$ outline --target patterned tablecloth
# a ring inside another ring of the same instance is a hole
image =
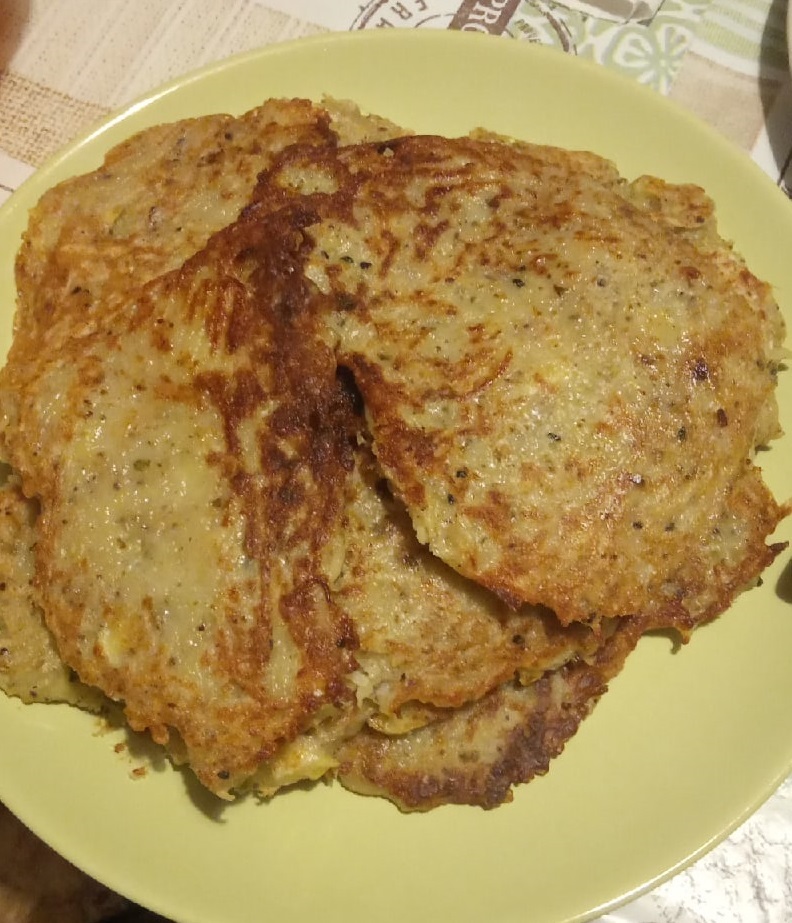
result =
[[[792,193],[792,87],[789,75],[785,0],[569,0],[564,4],[543,0],[158,0],[0,0],[0,203],[50,155],[111,110],[121,106],[164,81],[234,53],[321,32],[381,28],[445,28],[483,31],[550,45],[620,71],[678,101],[743,149],[788,193]],[[787,923],[792,919],[792,778],[770,801],[719,847],[667,883],[601,920],[605,923]],[[26,923],[37,920],[91,923],[122,911],[125,922],[155,919],[85,881],[22,829],[0,805],[0,923]],[[70,915],[54,909],[59,899],[68,902]]]

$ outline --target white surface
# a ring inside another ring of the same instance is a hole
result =
[[[729,838],[692,866],[656,889],[615,912],[600,918],[600,923],[788,923],[792,918],[792,778],[789,778],[767,803]]]

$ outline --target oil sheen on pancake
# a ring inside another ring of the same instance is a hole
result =
[[[318,145],[353,142],[388,137],[397,131],[395,126],[373,115],[362,115],[352,104],[328,99],[322,106],[302,99],[271,99],[241,116],[216,114],[154,126],[136,134],[110,150],[97,170],[64,181],[46,192],[32,211],[16,264],[18,302],[17,328],[40,333],[54,321],[75,316],[90,317],[93,308],[104,310],[109,302],[120,303],[142,283],[178,266],[204,246],[211,234],[232,223],[248,202],[257,177],[279,151],[295,143]]]
[[[326,563],[328,593],[353,628],[356,636],[354,681],[357,707],[292,740],[256,774],[255,787],[268,795],[289,782],[309,777],[308,769],[324,766],[332,777],[358,748],[354,741],[364,726],[362,746],[386,736],[395,741],[412,741],[415,730],[425,728],[430,741],[456,711],[475,712],[477,735],[490,734],[491,748],[478,759],[478,773],[499,762],[497,740],[504,722],[496,706],[512,687],[523,689],[568,664],[593,665],[600,662],[603,643],[612,634],[614,619],[598,634],[585,626],[562,627],[550,612],[529,606],[514,612],[488,591],[458,575],[419,545],[403,508],[389,494],[367,448],[357,448],[342,519],[343,551],[339,561]],[[425,765],[432,773],[455,772],[455,755],[439,743]],[[485,796],[468,786],[455,797],[468,799],[471,804],[494,805],[494,790]],[[435,792],[424,807],[439,803]],[[490,704],[481,710],[475,706],[483,698]],[[510,782],[499,791],[507,799]],[[530,701],[521,692],[517,701]]]
[[[109,151],[100,167],[89,173],[69,179],[47,191],[32,211],[15,266],[18,294],[10,359],[20,368],[42,350],[56,351],[64,341],[96,326],[108,310],[127,301],[144,283],[181,264],[204,246],[212,234],[233,222],[249,200],[258,175],[278,152],[292,144],[333,145],[393,136],[397,127],[376,116],[363,115],[350,103],[328,100],[322,106],[301,99],[271,100],[241,116],[211,115],[155,126],[138,133]]]
[[[280,149],[296,141],[321,144],[334,142],[328,112],[305,101],[273,100],[238,118],[221,114],[156,126],[137,134],[111,150],[98,170],[64,181],[46,192],[32,211],[16,262],[17,300],[14,338],[5,375],[15,378],[4,399],[6,421],[15,418],[14,396],[26,381],[31,387],[66,341],[99,325],[112,309],[128,301],[144,283],[177,266],[200,249],[212,233],[231,223],[248,199],[258,173]],[[71,671],[58,661],[52,637],[31,594],[35,566],[33,552],[38,537],[35,511],[12,480],[4,490],[3,565],[6,593],[4,648],[9,651],[0,663],[5,690],[29,699],[34,688],[38,699],[72,699],[81,686],[67,681]],[[38,680],[34,687],[31,672],[40,665]]]
[[[492,594],[454,573],[418,544],[404,510],[382,490],[374,461],[363,446],[352,452],[352,437],[361,438],[354,397],[336,376],[335,358],[317,337],[308,281],[292,271],[308,241],[286,224],[252,210],[185,265],[147,285],[134,300],[105,311],[100,328],[74,337],[54,356],[43,353],[41,378],[14,388],[20,422],[7,436],[10,456],[43,511],[26,523],[38,570],[34,600],[46,614],[46,640],[53,633],[64,663],[53,662],[122,704],[132,729],[148,730],[211,789],[224,797],[250,784],[264,794],[335,769],[337,746],[364,724],[395,735],[424,725],[518,676],[524,684],[572,659],[594,657],[600,641],[587,627],[562,628],[551,613],[529,607],[513,613]]]
[[[710,203],[700,191],[645,178],[628,185],[601,157],[493,139],[399,138],[400,128],[348,105],[273,100],[239,119],[219,115],[149,130],[111,152],[101,169],[55,188],[34,211],[17,267],[19,298],[14,345],[0,380],[0,446],[13,471],[0,496],[0,579],[15,604],[0,617],[0,688],[27,700],[64,700],[91,707],[118,700],[133,730],[146,730],[224,799],[252,787],[266,796],[291,783],[336,774],[349,789],[388,797],[406,811],[457,802],[492,807],[511,798],[511,787],[545,771],[607,687],[644,631],[671,625],[686,633],[723,610],[780,550],[766,542],[782,514],[751,460],[754,447],[777,435],[774,377],[783,328],[771,295],[718,236]]]
[[[138,310],[134,296],[142,283],[189,252],[241,205],[254,167],[295,139],[315,145],[364,141],[396,132],[393,125],[339,103],[329,103],[329,112],[298,101],[269,103],[239,120],[221,116],[152,129],[113,150],[100,171],[65,183],[46,195],[34,213],[18,265],[20,301],[16,350],[4,376],[13,383],[5,396],[7,409],[21,395],[37,400],[37,386],[29,374],[34,351],[39,382],[61,366],[60,350],[69,338],[92,344],[97,356],[115,349],[128,351],[125,312]],[[395,734],[435,719],[439,710],[477,698],[518,671],[524,683],[573,657],[594,653],[595,639],[588,629],[563,631],[550,613],[539,611],[512,613],[492,595],[457,576],[418,545],[403,511],[374,488],[377,477],[369,459],[363,474],[356,469],[345,517],[345,563],[332,597],[363,638],[355,678],[361,710],[347,709],[281,745],[256,770],[255,785],[265,793],[333,767],[332,748],[367,717],[371,725]],[[75,680],[75,672],[61,661],[30,588],[38,526],[30,504],[15,486],[7,498],[26,519],[14,518],[16,537],[27,539],[25,554],[8,558],[27,578],[17,581],[15,624],[26,632],[26,649],[47,662],[32,698],[69,701],[94,707],[104,701],[99,691]],[[143,667],[121,681],[110,682],[85,652],[69,659],[110,695],[131,702],[148,691],[152,681]],[[180,760],[193,761],[191,748],[182,744],[180,726],[163,730],[144,715],[131,719],[134,727],[150,727]],[[31,698],[30,675],[7,653],[7,690]],[[137,459],[136,482],[171,496],[174,486],[167,478],[144,478],[151,465]],[[30,492],[36,492],[36,469],[17,440],[17,458],[26,468]],[[209,186],[202,209],[184,193],[189,184],[202,181]],[[165,298],[175,278],[152,285],[143,302]],[[199,259],[207,273],[219,268],[221,245]],[[158,221],[149,220],[152,203],[140,194],[144,179],[158,202]],[[137,408],[124,416],[124,433],[137,423]],[[193,297],[193,314],[213,310],[199,301],[206,293]],[[123,252],[126,262],[115,268],[108,258]],[[143,489],[133,504],[150,503],[150,495]],[[63,609],[58,634],[71,628]],[[184,638],[171,638],[173,660]],[[115,622],[115,610],[106,607],[101,618]],[[118,199],[104,199],[109,184]],[[216,156],[206,158],[207,137]],[[164,628],[155,618],[153,635]],[[380,566],[390,566],[388,582]],[[121,513],[120,521],[140,517]],[[168,240],[177,226],[184,232]],[[212,179],[220,162],[219,183]],[[91,278],[91,288],[76,283]],[[149,519],[164,512],[152,508]]]
[[[645,179],[628,184],[610,163],[593,155],[491,140],[418,137],[323,152],[290,149],[260,183],[262,199],[291,189],[290,175],[312,170],[328,192],[307,197],[294,189],[314,248],[304,271],[316,285],[339,362],[350,369],[362,394],[378,463],[410,514],[419,539],[456,570],[493,590],[511,605],[543,604],[566,623],[638,614],[659,625],[676,625],[684,633],[722,611],[739,591],[752,583],[780,549],[765,542],[786,510],[776,505],[751,460],[756,446],[779,434],[773,388],[784,324],[769,290],[716,233],[711,203],[698,188]],[[733,522],[731,546],[719,530],[722,522]]]
[[[85,682],[124,704],[128,724],[183,755],[204,785],[221,796],[240,786],[291,739],[352,707],[353,629],[326,594],[324,566],[335,558],[346,471],[350,469],[350,403],[328,351],[320,349],[300,322],[300,277],[280,274],[294,243],[289,235],[261,238],[254,223],[240,223],[221,233],[186,266],[162,277],[103,319],[103,328],[72,339],[50,358],[37,381],[16,393],[21,419],[9,442],[10,462],[22,473],[24,490],[41,502],[36,553],[38,599],[65,663]],[[288,312],[288,323],[279,323],[278,311]]]
[[[12,430],[16,412],[15,396],[25,387],[32,387],[67,340],[101,326],[105,317],[134,298],[141,285],[178,266],[204,246],[211,234],[232,223],[249,199],[258,174],[280,150],[296,142],[315,145],[358,142],[396,134],[396,126],[374,115],[363,115],[353,104],[330,99],[319,105],[300,99],[273,99],[239,117],[217,114],[153,127],[136,134],[110,151],[98,170],[65,181],[46,192],[31,213],[21,249],[16,258],[17,304],[14,341],[5,374],[4,427]],[[34,505],[25,498],[14,478],[3,493],[2,560],[6,606],[1,646],[7,652],[0,662],[0,681],[5,691],[29,699],[33,690],[38,701],[63,700],[97,706],[97,693],[70,679],[74,673],[58,661],[51,634],[31,593],[37,532]]]

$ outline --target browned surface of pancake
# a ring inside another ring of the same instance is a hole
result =
[[[513,611],[487,590],[459,575],[418,543],[405,510],[391,495],[369,451],[360,449],[342,525],[347,550],[339,576],[331,585],[333,598],[354,626],[360,643],[356,656],[366,676],[367,696],[378,708],[368,722],[389,732],[400,732],[476,699],[519,674],[525,684],[571,659],[593,657],[601,641],[587,626],[562,627],[550,611],[529,605]]]
[[[64,181],[46,192],[32,212],[15,265],[18,296],[9,359],[18,377],[39,378],[41,354],[56,354],[62,344],[99,326],[107,312],[132,300],[141,285],[182,264],[205,245],[210,236],[233,222],[248,202],[258,175],[278,152],[295,143],[321,146],[387,137],[402,130],[377,116],[364,116],[349,102],[328,100],[321,106],[302,99],[270,100],[240,117],[218,114],[156,126],[136,134],[108,152],[102,165],[96,171]],[[0,429],[14,425],[13,402],[6,404]]]
[[[723,611],[779,552],[767,539],[786,510],[774,502],[751,458],[755,446],[777,435],[774,378],[783,325],[770,293],[718,236],[710,203],[699,189],[643,178],[630,185],[601,157],[493,139],[401,138],[393,125],[344,105],[274,100],[238,119],[220,116],[152,129],[112,151],[101,169],[48,192],[35,212],[17,265],[20,296],[14,345],[0,380],[0,435],[5,459],[19,472],[1,496],[0,561],[18,604],[0,630],[26,639],[0,658],[0,687],[31,700],[36,667],[70,681],[71,673],[123,705],[131,728],[146,730],[222,798],[253,786],[266,796],[291,783],[335,772],[351,790],[385,795],[406,811],[456,802],[491,807],[510,799],[512,787],[546,771],[648,628],[674,626],[683,634]],[[81,702],[79,684],[67,690],[41,681],[47,697]],[[237,218],[263,168],[253,202]],[[42,506],[37,520],[25,494]]]
[[[590,663],[570,663],[526,687],[513,683],[505,684],[473,704],[451,711],[447,717],[405,735],[392,738],[367,729],[349,740],[340,748],[338,779],[353,791],[387,797],[405,811],[426,810],[445,804],[469,804],[491,809],[512,799],[512,787],[547,772],[553,759],[557,757],[606,690],[610,680],[619,672],[645,627],[629,619],[623,620]]]
[[[126,302],[142,284],[179,265],[203,247],[213,233],[232,223],[248,202],[259,172],[270,164],[275,154],[292,144],[324,145],[386,137],[398,129],[377,116],[364,116],[349,103],[329,100],[321,106],[302,99],[270,100],[241,116],[217,114],[155,126],[137,134],[110,150],[98,170],[64,181],[45,193],[33,211],[16,263],[18,298],[16,323],[17,339],[54,345],[72,332],[82,333],[107,308]]]
[[[101,708],[104,699],[98,692],[77,681],[76,676],[61,660],[53,637],[44,624],[40,610],[34,604],[32,591],[35,569],[35,547],[38,536],[36,528],[37,504],[25,498],[20,489],[17,478],[9,474],[0,486],[0,636],[0,690],[28,702],[66,702],[95,711]]]
[[[352,706],[354,695],[347,677],[353,666],[354,631],[326,595],[322,567],[336,540],[345,478],[350,465],[348,399],[336,380],[334,360],[300,327],[300,278],[282,273],[297,242],[288,232],[263,239],[254,223],[237,223],[181,269],[162,277],[104,321],[104,329],[74,338],[44,365],[40,379],[17,390],[21,422],[9,440],[10,458],[42,505],[36,554],[38,598],[65,662],[86,682],[123,701],[129,725],[167,744],[175,733],[200,781],[221,795],[239,785],[286,742],[327,715]]]
[[[164,302],[177,313],[153,321],[179,331],[189,345],[195,370],[202,369],[191,324],[217,312],[214,302],[230,301],[233,259],[217,240],[185,270],[155,283],[140,295],[140,283],[198,245],[210,229],[238,208],[255,156],[269,157],[290,140],[333,145],[328,114],[302,103],[270,103],[239,121],[221,117],[154,129],[111,152],[102,170],[62,185],[46,196],[33,218],[19,263],[21,336],[6,372],[6,406],[22,407],[20,430],[8,426],[11,454],[25,473],[29,492],[43,495],[46,510],[64,504],[40,459],[40,446],[64,439],[92,485],[120,472],[133,479],[127,499],[98,504],[117,518],[103,523],[101,547],[84,545],[81,520],[72,530],[49,526],[58,516],[45,514],[40,598],[49,611],[67,660],[112,697],[124,699],[133,727],[148,727],[179,758],[195,763],[194,741],[182,746],[185,718],[171,723],[161,704],[139,704],[160,683],[164,649],[173,644],[169,674],[196,670],[191,655],[183,661],[177,647],[196,642],[177,633],[171,637],[161,614],[148,612],[142,620],[110,598],[111,581],[121,576],[128,597],[150,611],[158,601],[127,585],[134,555],[180,555],[186,568],[197,564],[187,545],[197,510],[166,502],[145,517],[140,512],[156,488],[165,497],[179,492],[179,478],[192,490],[197,474],[184,468],[178,438],[196,439],[189,423],[168,406],[184,400],[184,384],[166,370],[167,388],[142,384],[151,354],[170,349],[169,338],[145,329]],[[440,709],[475,699],[519,671],[526,682],[575,655],[593,652],[596,640],[588,629],[562,631],[551,614],[533,610],[515,614],[488,593],[459,577],[418,546],[405,515],[373,492],[369,469],[346,512],[345,571],[334,590],[333,604],[364,638],[355,679],[362,708],[320,715],[321,728],[312,727],[310,740],[289,731],[256,770],[256,785],[266,792],[331,767],[333,746],[364,719],[395,732],[432,720]],[[99,611],[83,617],[69,611],[75,577],[50,563],[74,552],[63,548],[71,541],[83,542],[75,570],[104,555],[120,524],[115,542],[126,553],[132,534],[134,542],[126,563],[105,579],[105,594],[88,598]],[[334,102],[331,126],[344,143],[386,134],[393,126]],[[152,443],[152,416],[157,449],[138,458],[96,462],[137,429]],[[96,433],[75,430],[61,418],[63,393],[73,392],[65,403],[86,408],[86,419],[100,418],[107,450],[97,448]],[[179,196],[204,168],[210,202],[196,212],[179,210]],[[35,601],[26,625],[67,676],[71,671],[55,655],[48,629],[40,623]],[[131,199],[137,175],[160,193],[158,221],[149,220],[150,203]],[[291,355],[288,375],[283,364],[260,374],[281,374],[295,390],[304,390],[306,367]],[[224,160],[244,164],[230,191],[214,180],[215,165]],[[107,636],[91,650],[75,650],[74,639],[84,632],[83,618],[94,617],[93,631]],[[104,381],[115,355],[135,359],[112,393]],[[151,470],[164,465],[157,418],[168,418],[172,430],[165,448],[177,474]],[[123,226],[102,224],[113,209],[101,197],[108,182],[116,189]],[[144,663],[131,668],[119,651],[118,630],[106,631],[102,619],[123,624],[123,645]],[[105,277],[95,271],[119,248],[129,261]],[[178,513],[187,525],[166,539],[159,517]],[[250,147],[250,122],[269,131],[263,151]],[[202,705],[187,682],[179,709],[185,713]],[[228,554],[231,540],[199,545],[205,556]],[[282,204],[278,196],[258,205],[252,223]],[[184,618],[164,591],[161,602],[171,622]],[[216,141],[217,157],[199,157],[207,134]],[[205,532],[224,534],[222,518],[204,521]],[[38,327],[35,318],[58,321],[58,336]],[[163,228],[173,234],[177,224],[188,232],[166,246]],[[71,284],[81,275],[95,279],[89,301],[86,286]],[[392,581],[385,593],[380,564],[389,563]],[[46,378],[55,389],[56,411],[47,405]],[[177,594],[177,605],[200,606],[196,591],[189,599]],[[293,294],[284,297],[284,313],[300,307]],[[217,590],[210,578],[198,584],[209,597]],[[156,668],[139,651],[153,644]],[[133,406],[126,411],[120,389],[133,393]],[[216,291],[192,278],[210,274]],[[214,395],[215,404],[234,404],[238,398]],[[39,528],[32,518],[28,524],[32,547]],[[116,478],[110,489],[125,495],[126,484]],[[60,264],[68,264],[69,284],[61,282]],[[52,211],[61,215],[57,235],[53,231]],[[332,549],[323,573],[336,566]],[[158,391],[152,407],[142,394]],[[414,558],[411,566],[398,569],[406,555]],[[259,351],[258,362],[269,363],[272,356]],[[19,435],[22,430],[35,436],[35,445]],[[162,199],[162,188],[174,189],[174,196]],[[36,376],[29,374],[35,345]],[[218,421],[196,420],[197,429]],[[82,496],[85,482],[71,488]],[[141,540],[140,528],[155,533]],[[267,260],[262,246],[255,258]]]
[[[317,287],[317,311],[325,313],[339,363],[349,367],[363,396],[377,458],[394,491],[407,506],[420,540],[459,572],[491,588],[513,606],[525,602],[550,606],[564,623],[635,614],[687,631],[726,608],[736,590],[755,580],[780,549],[764,543],[786,511],[774,502],[751,462],[755,446],[778,434],[774,387],[784,322],[769,290],[717,236],[710,202],[699,189],[644,179],[630,186],[600,157],[529,145],[417,137],[349,149],[287,152],[259,186],[263,200],[290,192],[292,175],[314,174],[317,195],[293,190],[314,247],[304,271]],[[719,524],[741,518],[738,547],[724,547]],[[722,551],[715,594],[704,585]]]
[[[328,99],[321,107],[305,100],[271,100],[242,116],[215,115],[159,126],[137,134],[109,152],[99,170],[64,182],[46,193],[33,211],[16,265],[18,286],[16,333],[6,377],[14,380],[5,391],[6,424],[17,415],[17,394],[36,390],[36,383],[56,365],[63,346],[73,337],[84,337],[101,326],[114,310],[129,308],[143,284],[184,261],[203,246],[211,234],[231,223],[249,199],[257,174],[279,150],[293,143],[324,144],[351,143],[395,134],[396,126],[376,116],[365,116],[351,103]],[[6,604],[0,635],[5,652],[0,663],[0,687],[28,701],[65,701],[96,709],[105,701],[100,692],[76,681],[74,671],[62,662],[32,589],[38,528],[33,506],[15,485],[5,492],[1,563],[6,582]],[[328,761],[325,753],[307,753],[305,771],[312,776]],[[300,773],[290,765],[281,774],[288,782]],[[271,773],[267,785],[277,787]]]

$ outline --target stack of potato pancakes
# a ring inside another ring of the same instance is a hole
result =
[[[118,702],[131,729],[145,731],[221,799],[331,776],[354,791],[384,795],[406,811],[455,802],[493,807],[511,798],[512,787],[546,771],[647,630],[674,629],[684,641],[753,583],[782,548],[768,540],[788,509],[774,501],[751,458],[780,431],[773,389],[785,329],[772,293],[717,234],[712,205],[700,189],[645,177],[629,183],[601,157],[480,134],[458,139],[414,135],[345,103],[273,100],[241,117],[217,115],[151,128],[112,150],[99,170],[48,190],[33,212],[16,264],[18,287],[14,339],[0,382],[0,456],[8,464],[0,521],[0,688],[27,701],[64,701],[99,712]]]

